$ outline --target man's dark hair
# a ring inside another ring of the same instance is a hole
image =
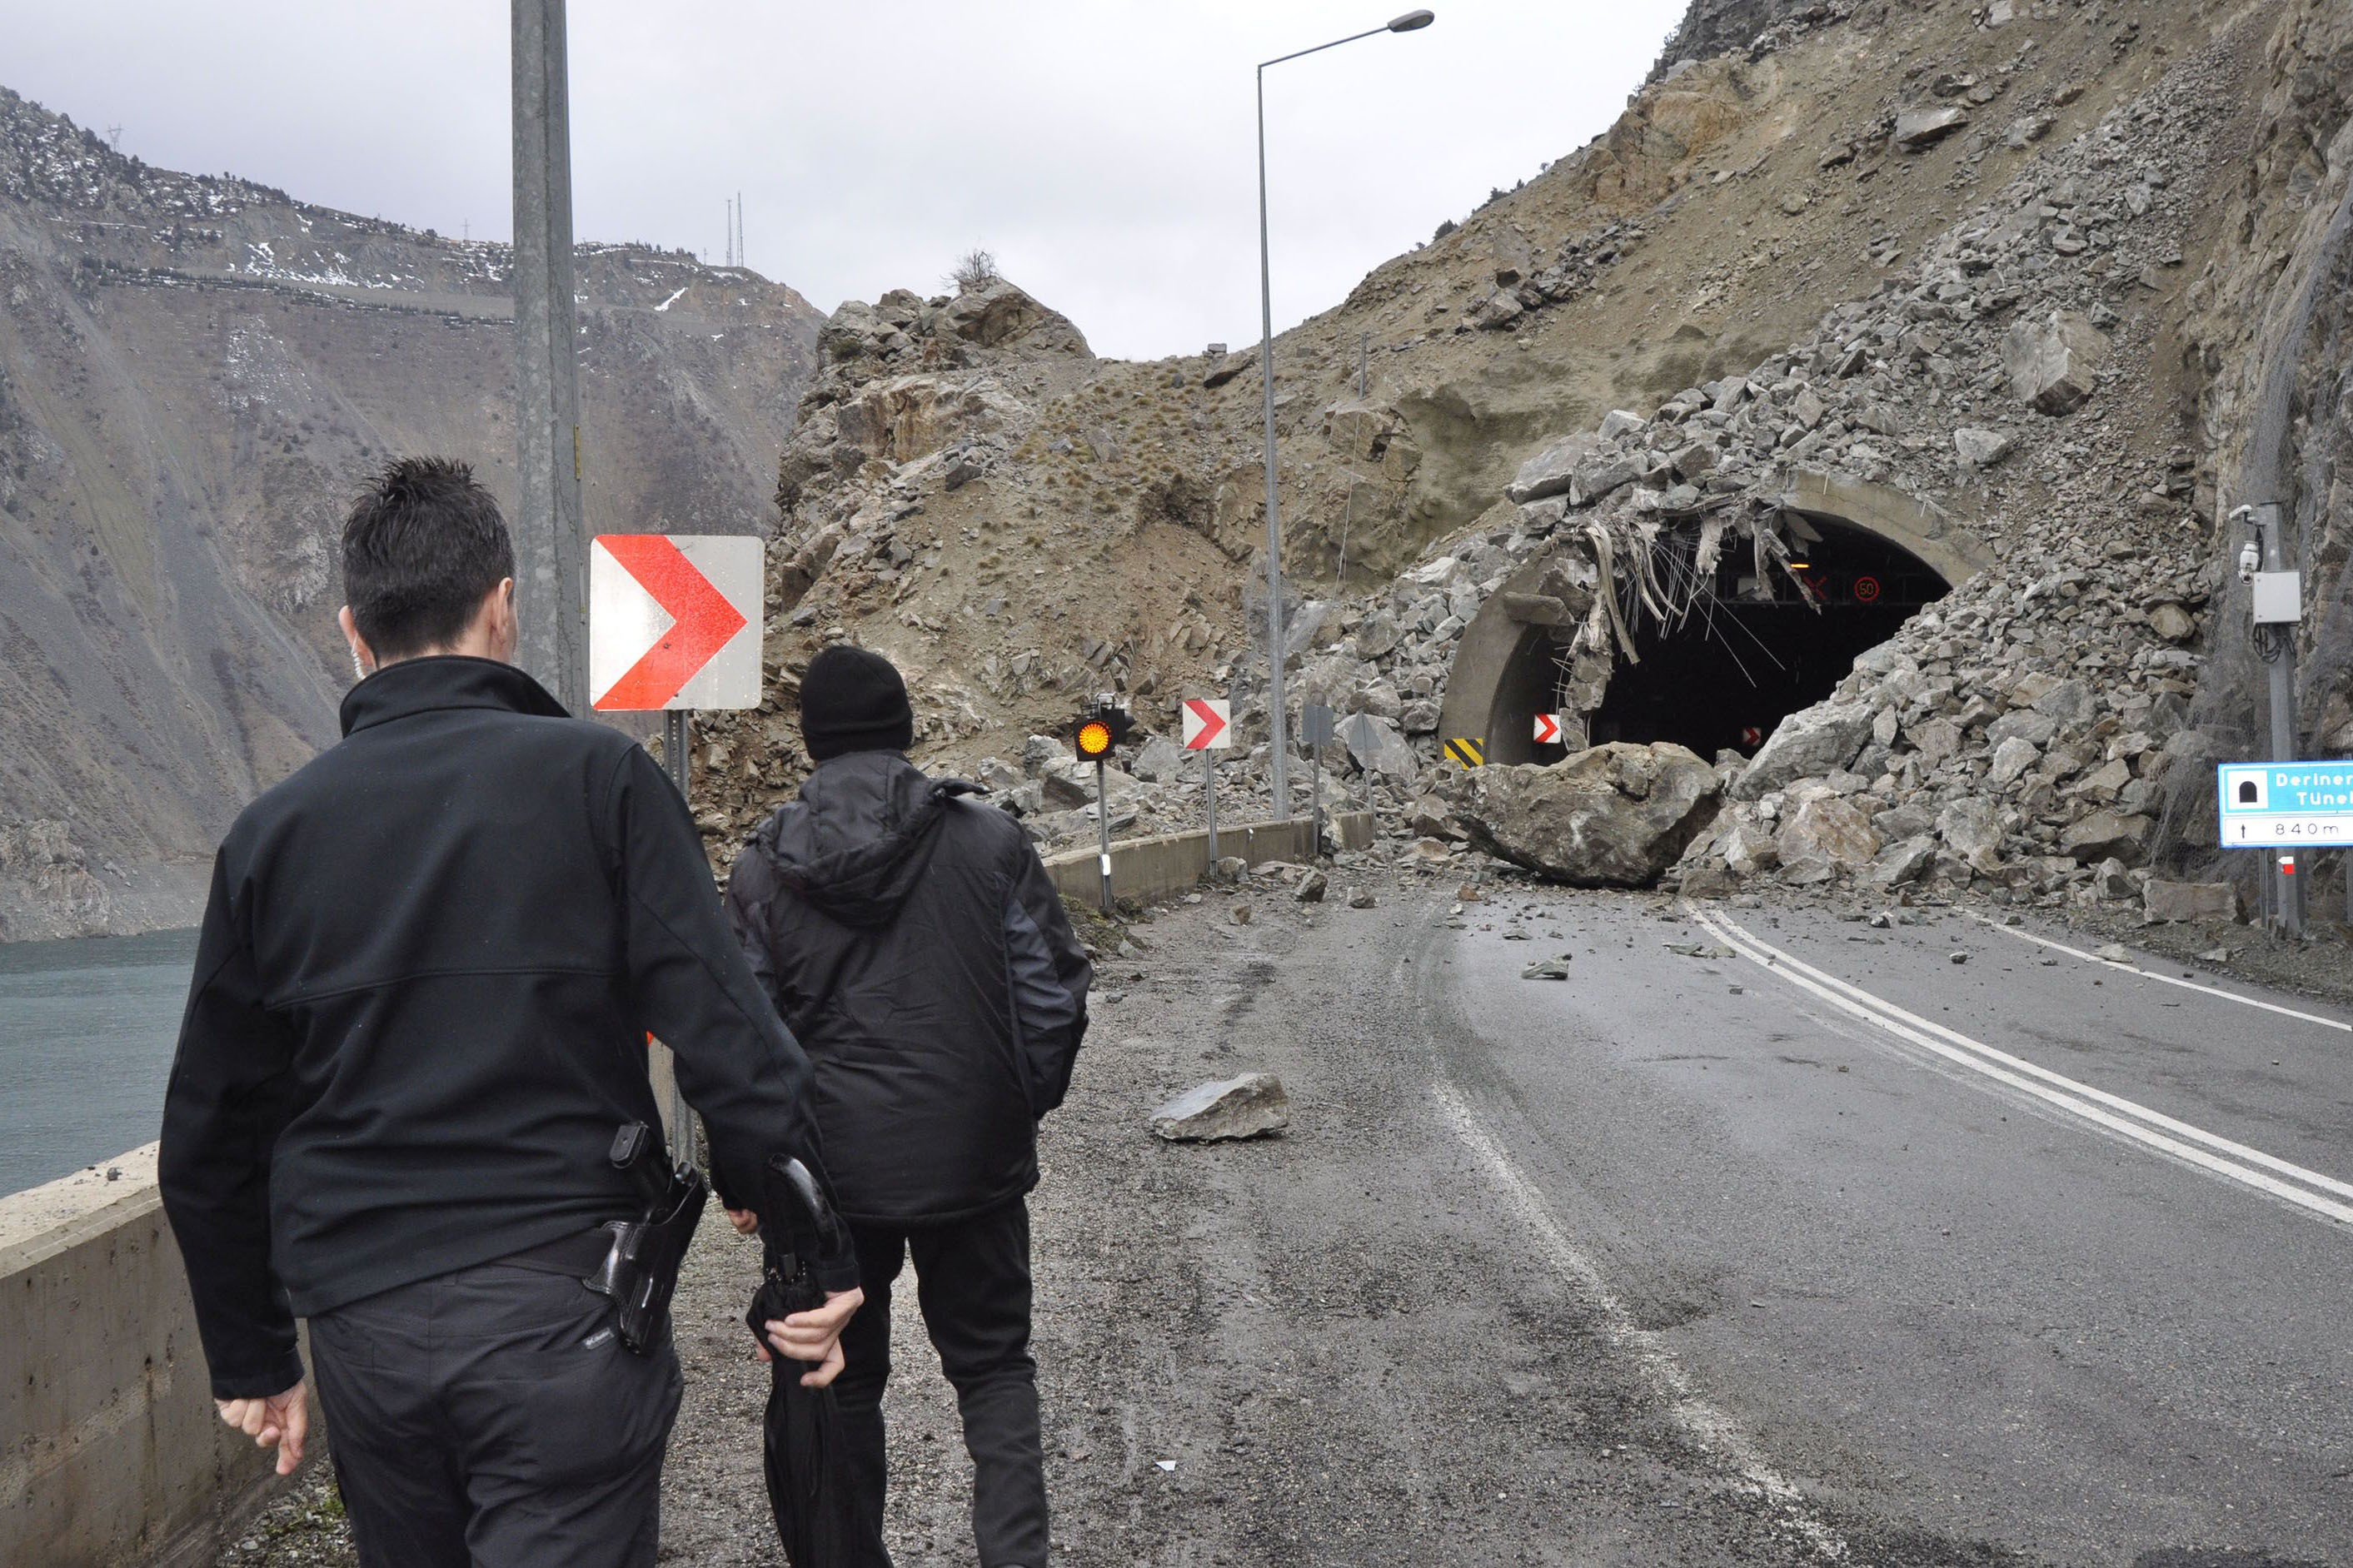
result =
[[[374,478],[349,514],[343,536],[344,594],[361,635],[380,661],[409,658],[454,642],[470,621],[484,597],[515,571],[512,543],[496,503],[463,462],[439,458],[404,458],[391,461]]]

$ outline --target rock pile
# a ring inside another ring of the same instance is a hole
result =
[[[2040,161],[1871,298],[1830,310],[1811,338],[1755,367],[1543,444],[1510,484],[1511,522],[1447,544],[1398,579],[1386,599],[1344,616],[1354,639],[1309,667],[1308,684],[1328,699],[1392,716],[1434,763],[1437,703],[1459,639],[1483,605],[1525,566],[1551,560],[1541,591],[1514,617],[1562,626],[1565,717],[1598,705],[1623,637],[1619,617],[1657,595],[1649,565],[1662,541],[1756,551],[1760,577],[1807,536],[1789,502],[1808,485],[1876,485],[1898,491],[1931,531],[1961,519],[1998,562],[1864,658],[1827,702],[1788,719],[1751,761],[1725,767],[1727,808],[1682,860],[1695,889],[1770,874],[1789,881],[1982,882],[2007,897],[2137,898],[2166,769],[2211,761],[2213,740],[2186,726],[2215,577],[2198,563],[2204,480],[2184,452],[2155,465],[2126,456],[2108,433],[2116,368],[2147,356],[2153,327],[2144,302],[2180,255],[2189,205],[2170,193],[2204,171],[2214,117],[2191,59],[2137,102]],[[1464,811],[1472,836],[1529,865],[1528,846],[1496,834],[1493,800]]]

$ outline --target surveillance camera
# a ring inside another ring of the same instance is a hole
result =
[[[2238,559],[2238,574],[2242,583],[2252,584],[2261,565],[2261,553],[2256,544],[2251,541],[2242,547]]]

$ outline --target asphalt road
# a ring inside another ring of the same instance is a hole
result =
[[[1456,907],[1460,865],[1429,879],[1356,864],[1335,871],[1332,901],[1303,907],[1268,883],[1160,911],[1100,967],[1095,1025],[1068,1105],[1046,1122],[1035,1217],[1037,1335],[1058,1563],[1064,1568],[1380,1568],[1427,1563],[1927,1568],[2273,1568],[2353,1562],[2353,1034],[2281,997],[2273,1012],[2048,949],[1954,914],[1883,931],[1824,915],[1715,906],[1708,925],[1652,897],[1577,894],[1503,880]],[[666,1479],[664,1563],[775,1568],[754,1424],[767,1373],[748,1360],[738,1315],[754,1279],[749,1247],[707,1225],[676,1304],[689,1388]],[[954,1408],[913,1310],[894,1321],[890,1541],[901,1565],[970,1563],[967,1478]],[[1280,1072],[1293,1101],[1286,1133],[1241,1144],[1167,1145],[1145,1131],[1148,1109],[1193,1083],[1259,1068]],[[320,1475],[225,1560],[245,1568],[311,1568],[351,1560]],[[1567,952],[1568,981],[1521,979],[1529,963]],[[1377,909],[1345,907],[1350,882],[1377,889]]]
[[[1467,909],[1466,929],[1431,928],[1409,956],[1437,1066],[1621,1306],[1756,1452],[1830,1520],[2068,1564],[2353,1561],[2353,1035],[2307,1004],[2237,986],[2238,1001],[2043,946],[1953,913],[1882,931],[1827,915],[1718,908],[1701,923],[1659,918],[1654,900],[1504,893]],[[1565,984],[1520,980],[1531,957],[1573,953]]]

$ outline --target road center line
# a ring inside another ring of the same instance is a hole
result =
[[[1841,1535],[1818,1517],[1810,1501],[1755,1448],[1728,1415],[1700,1396],[1657,1333],[1641,1328],[1604,1281],[1599,1269],[1568,1237],[1534,1182],[1519,1168],[1442,1074],[1432,1088],[1440,1116],[1492,1177],[1509,1204],[1535,1236],[1546,1258],[1586,1299],[1599,1319],[1603,1338],[1630,1359],[1668,1408],[1672,1418],[1699,1449],[1735,1473],[1747,1494],[1762,1499],[1774,1512],[1776,1522],[1796,1534],[1821,1561],[1835,1563],[1850,1561]]]
[[[2211,1175],[2253,1188],[2314,1215],[2342,1224],[2353,1224],[2353,1207],[2323,1194],[2353,1197],[2353,1185],[2301,1167],[2037,1066],[1918,1016],[1775,948],[1719,912],[1694,909],[1694,920],[1745,957],[1831,1005],[1956,1065],[2013,1088],[2084,1121],[2191,1165]]]
[[[2101,958],[2096,954],[2016,927],[2006,926],[1976,911],[1964,911],[1969,918],[2003,935],[2063,952],[2096,966],[2119,971],[2158,983],[2185,989],[2352,1034],[2353,1023],[2305,1012],[2185,979],[2166,975],[2132,964]]]

